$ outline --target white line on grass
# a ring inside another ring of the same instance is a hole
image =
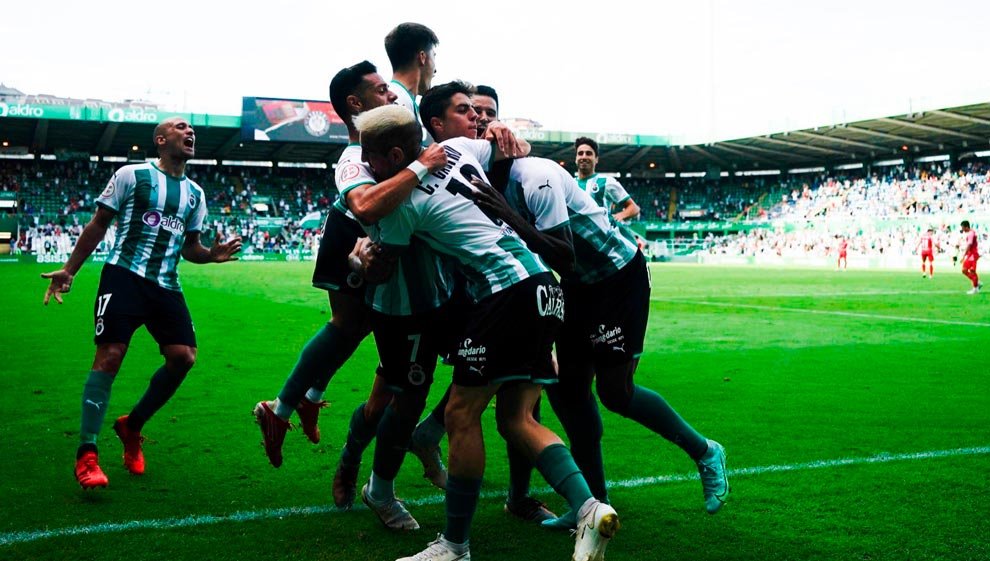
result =
[[[990,323],[958,321],[877,314],[871,314],[829,310],[821,310],[760,305],[690,300],[652,297],[650,300],[679,304],[732,308],[739,308],[765,311],[803,313],[817,315],[829,315],[867,319],[897,321],[973,327],[990,327]]]
[[[850,297],[920,295],[961,295],[964,291],[956,290],[864,290],[866,291],[825,292],[812,292],[778,293],[774,292],[738,294],[720,294],[716,297],[723,299],[750,298],[827,298]]]
[[[104,523],[44,530],[12,532],[0,534],[0,546],[69,536],[102,534],[146,529],[165,530],[230,522],[244,522],[320,514],[331,514],[341,512],[332,506],[311,506],[243,511],[222,515],[195,515],[179,518],[152,519],[113,523]],[[804,463],[761,466],[728,470],[729,475],[734,477],[868,464],[877,464],[910,460],[923,460],[958,456],[990,454],[990,446],[896,454],[882,453],[874,456],[825,460]],[[693,481],[699,478],[697,473],[636,478],[609,482],[609,487],[633,488],[670,483]],[[445,500],[442,494],[404,501],[409,505],[414,506],[442,504]],[[482,499],[502,498],[505,494],[501,489],[482,492]],[[534,494],[548,494],[553,492],[547,487],[534,489]],[[365,509],[363,505],[356,505],[354,509]]]

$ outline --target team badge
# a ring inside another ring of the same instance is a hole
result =
[[[407,376],[408,380],[411,384],[415,386],[419,386],[424,384],[426,380],[426,374],[420,365],[415,363],[411,365],[411,366]]]
[[[102,198],[108,198],[114,194],[115,188],[115,183],[112,178],[103,191],[100,196]]]
[[[190,193],[188,200],[188,204],[190,208],[196,208],[196,207],[198,203],[198,198],[195,193]]]
[[[346,280],[347,285],[351,288],[356,288],[360,287],[363,283],[362,277],[358,274],[354,272],[350,272],[347,277]]]
[[[347,164],[343,169],[341,173],[341,180],[346,181],[351,180],[355,178],[359,175],[360,171],[359,167],[355,164]]]

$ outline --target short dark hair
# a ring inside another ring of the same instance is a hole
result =
[[[354,65],[342,69],[332,78],[329,88],[329,95],[331,103],[336,113],[347,123],[351,123],[351,116],[346,102],[347,97],[356,93],[364,80],[364,76],[378,71],[375,65],[365,60]]]
[[[476,85],[476,91],[475,95],[487,96],[493,99],[497,106],[499,103],[498,94],[494,88],[490,86],[484,85]]]
[[[970,222],[967,220],[963,220],[960,225],[962,226],[960,227],[969,228],[970,226]]]
[[[456,80],[432,87],[422,96],[419,107],[421,121],[434,138],[438,138],[431,125],[431,118],[436,117],[442,117],[450,106],[452,96],[460,92],[469,97],[477,92],[475,87],[467,82]]]
[[[385,49],[394,72],[410,65],[420,51],[428,51],[439,43],[439,39],[430,28],[418,23],[407,22],[400,24],[390,31],[385,38]]]
[[[586,137],[580,137],[575,140],[574,146],[576,151],[581,145],[587,145],[591,147],[594,152],[596,157],[599,156],[599,147],[598,143],[594,140],[590,138]]]

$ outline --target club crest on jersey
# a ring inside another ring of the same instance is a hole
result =
[[[190,193],[189,195],[188,202],[188,206],[193,209],[197,206],[198,202],[198,198],[195,193]]]
[[[341,172],[341,181],[348,181],[358,177],[360,171],[359,167],[355,164],[347,164]]]
[[[115,188],[115,183],[112,178],[103,191],[100,196],[102,198],[108,198],[114,194]]]

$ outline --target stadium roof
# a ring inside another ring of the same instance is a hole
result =
[[[711,166],[726,171],[777,169],[785,172],[790,169],[824,166],[829,167],[856,162],[869,163],[874,161],[948,154],[957,156],[990,149],[990,102],[972,105],[812,128],[696,145],[660,146],[624,146],[602,145],[599,168],[604,171],[641,172],[688,172],[707,171]],[[572,163],[573,147],[569,145],[548,146],[539,144],[534,150],[543,156]]]
[[[990,149],[990,102],[972,105],[764,135],[697,145],[668,145],[664,137],[602,136],[599,170],[646,175],[679,172],[778,170],[837,165],[900,158],[912,159],[929,155],[950,154],[955,156]],[[0,152],[52,153],[61,150],[98,155],[128,156],[134,146],[151,156],[151,137],[155,122],[114,122],[108,115],[121,109],[91,109],[94,117],[70,115],[70,107],[49,106],[49,114],[64,113],[63,117],[49,118],[38,110],[12,118],[0,111],[0,141],[7,143]],[[197,129],[197,159],[336,163],[344,144],[263,142],[242,139],[239,117],[196,114],[185,114]],[[573,140],[578,133],[545,134],[541,131],[522,131],[534,146],[533,154],[562,162],[573,170]],[[158,118],[171,115],[159,111]]]

